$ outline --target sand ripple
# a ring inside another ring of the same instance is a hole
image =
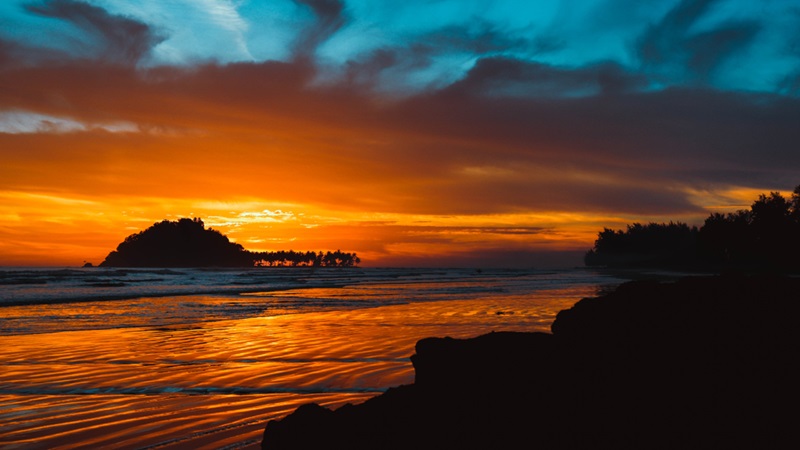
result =
[[[488,292],[463,300],[421,301],[366,308],[335,310],[163,326],[55,332],[0,337],[0,447],[32,449],[153,449],[258,448],[266,421],[286,415],[300,405],[312,401],[331,406],[360,402],[392,386],[413,382],[413,370],[409,358],[418,339],[430,336],[470,337],[494,330],[547,331],[557,312],[594,293],[594,286],[519,295]],[[319,298],[334,294],[310,290],[291,291],[291,295]],[[336,295],[373,296],[374,292],[338,290]]]

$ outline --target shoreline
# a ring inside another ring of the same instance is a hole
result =
[[[725,275],[684,277],[672,283],[652,280],[626,282],[609,294],[583,299],[558,314],[549,333],[491,333],[468,339],[434,337],[418,340],[414,357],[415,382],[392,389],[361,404],[331,409],[308,403],[282,419],[269,421],[264,431],[262,450],[321,448],[381,449],[505,448],[536,443],[547,448],[685,448],[731,446],[782,448],[795,440],[789,411],[797,402],[796,380],[800,374],[794,360],[800,349],[800,332],[795,325],[800,313],[795,293],[800,292],[800,279],[781,275]]]
[[[382,306],[347,309],[323,309],[304,313],[204,321],[208,314],[197,301],[184,306],[199,313],[196,320],[179,326],[153,324],[134,327],[4,336],[0,357],[0,437],[0,445],[26,443],[26,448],[79,448],[86,439],[102,439],[106,449],[131,450],[175,440],[169,448],[221,448],[239,441],[246,450],[256,450],[269,419],[284,417],[303,404],[324,396],[330,403],[361,403],[394,387],[413,382],[413,366],[409,358],[418,339],[439,335],[471,337],[493,330],[547,330],[559,310],[596,291],[598,279],[588,279],[579,273],[565,288],[541,290],[542,286],[550,286],[561,277],[521,278],[493,279],[497,286],[486,286],[487,279],[460,278],[432,283],[433,275],[411,285],[405,280],[333,289],[309,289],[290,292],[275,301],[326,303],[336,299],[357,302],[391,302]],[[119,309],[131,302],[98,302],[96,323],[105,327],[127,322],[135,310]],[[159,318],[174,311],[178,303],[168,298],[146,306]],[[66,317],[88,314],[86,304],[76,304],[62,311]],[[225,312],[235,307],[228,298],[208,300],[210,305]],[[320,392],[313,394],[227,394],[236,391],[243,392],[291,391]],[[49,317],[63,307],[41,307],[32,308]],[[228,435],[228,425],[248,423],[246,433],[234,426]],[[122,416],[132,424],[126,428],[114,425]],[[43,395],[73,390],[81,395]],[[209,430],[217,430],[197,440],[192,436]],[[403,298],[414,302],[395,303]]]

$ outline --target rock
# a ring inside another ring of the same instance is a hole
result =
[[[788,414],[798,402],[796,358],[800,353],[800,279],[786,277],[756,276],[688,277],[673,283],[645,281],[625,283],[614,292],[601,297],[584,299],[558,314],[552,326],[552,334],[496,332],[469,339],[429,338],[418,341],[412,360],[416,375],[414,384],[396,387],[363,403],[330,410],[317,405],[305,405],[281,420],[269,421],[261,446],[266,450],[317,448],[379,449],[512,448],[522,445],[533,448],[781,448],[798,446],[793,416]]]
[[[206,229],[202,220],[198,218],[182,218],[176,221],[163,220],[140,232],[130,235],[106,256],[100,267],[253,267],[253,254],[244,249],[240,244],[229,241],[228,237],[216,230],[210,228]]]

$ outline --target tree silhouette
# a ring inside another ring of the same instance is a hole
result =
[[[744,261],[752,258],[754,254],[754,242],[750,225],[753,216],[750,211],[740,210],[734,213],[723,214],[719,213],[712,213],[706,220],[699,233],[698,240],[698,252],[701,259],[712,265],[729,266],[734,264],[738,261]]]
[[[626,231],[605,229],[600,233],[594,247],[585,255],[585,264],[590,265],[667,265],[676,264],[686,258],[687,254],[692,253],[696,243],[698,231],[696,227],[689,227],[686,223],[676,222],[667,223],[651,223],[644,225],[637,223],[628,226]]]
[[[588,266],[671,267],[679,268],[718,269],[732,268],[745,269],[796,270],[800,268],[800,184],[787,201],[778,191],[760,195],[751,205],[750,210],[740,210],[733,213],[711,213],[699,230],[695,227],[690,228],[684,224],[649,224],[645,226],[638,224],[629,225],[626,231],[605,229],[599,233],[593,248],[586,253],[584,261]]]
[[[295,267],[353,267],[358,265],[361,261],[356,253],[346,253],[339,250],[335,252],[328,251],[323,254],[322,252],[316,253],[312,251],[302,252],[291,251],[261,252],[252,252],[255,266],[282,267],[290,266]]]

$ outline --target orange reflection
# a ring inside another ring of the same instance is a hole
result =
[[[594,285],[567,289],[509,294],[493,291],[471,293],[462,300],[435,301],[436,295],[421,302],[348,310],[324,311],[164,326],[3,336],[0,362],[7,370],[0,372],[0,384],[8,391],[23,389],[27,395],[0,395],[0,407],[14,421],[0,421],[0,430],[6,443],[26,443],[41,449],[72,444],[97,447],[127,443],[134,449],[171,441],[178,448],[215,448],[259,438],[268,419],[283,417],[305,402],[316,402],[332,406],[363,401],[386,388],[412,382],[414,373],[409,358],[418,339],[431,336],[471,337],[494,330],[547,331],[557,312],[570,306],[580,298],[595,294]],[[409,287],[403,284],[379,283],[335,290],[317,289],[297,290],[248,297],[254,303],[276,302],[291,297],[312,297],[322,302],[344,298],[350,302],[369,301]],[[123,319],[126,301],[97,304],[111,318],[108,327]],[[173,303],[202,301],[195,297],[148,299],[165,307]],[[229,302],[231,298],[206,297],[205,302]],[[489,288],[486,280],[464,281]],[[46,308],[40,308],[39,314],[53,314]],[[435,282],[428,291],[437,293]]]

